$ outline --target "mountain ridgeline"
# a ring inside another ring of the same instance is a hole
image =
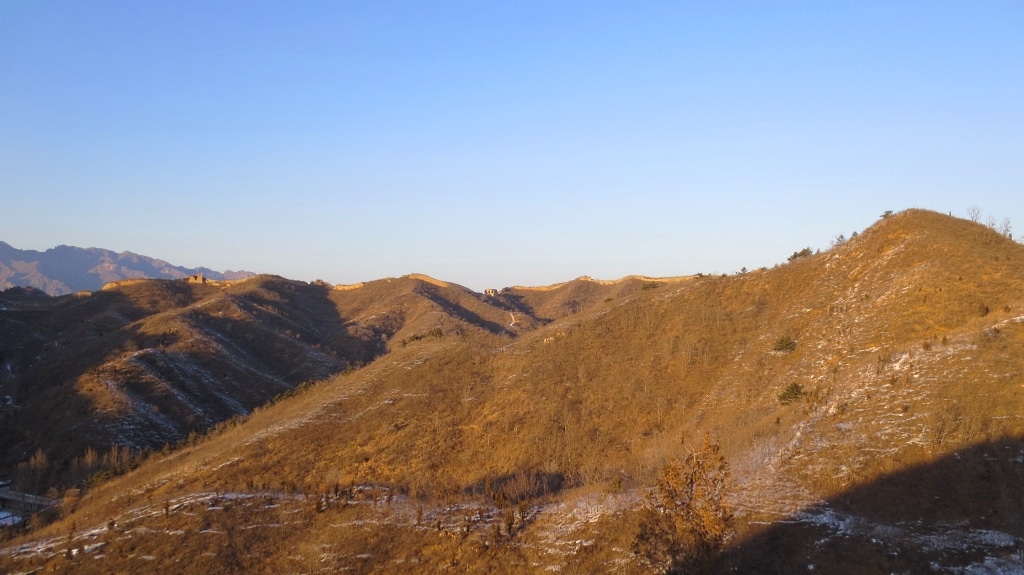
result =
[[[693,456],[702,437],[711,438],[730,469],[720,516],[734,527],[722,548],[687,567],[702,572],[950,573],[1017,572],[1024,568],[1024,247],[984,226],[920,209],[889,215],[847,242],[766,270],[726,276],[598,282],[584,278],[546,289],[509,288],[488,296],[419,275],[335,288],[262,276],[228,286],[167,281],[141,282],[78,298],[26,296],[1,311],[6,392],[17,405],[3,416],[5,468],[25,491],[70,488],[106,461],[85,455],[117,447],[152,448],[217,425],[214,432],[135,461],[31,523],[35,529],[0,548],[0,571],[72,568],[77,572],[348,572],[643,573],[679,569],[685,557],[652,553],[651,537],[651,488],[663,489],[670,464]],[[301,392],[268,400],[313,379]]]
[[[17,249],[0,241],[0,290],[12,287],[32,287],[53,296],[69,294],[80,291],[95,291],[108,283],[122,280],[151,278],[178,279],[199,274],[213,280],[237,280],[253,276],[252,272],[238,271],[217,272],[206,268],[187,268],[173,265],[165,261],[127,252],[120,253],[98,248],[82,248],[63,245],[43,251]]]

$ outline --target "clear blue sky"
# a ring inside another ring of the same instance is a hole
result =
[[[420,272],[475,288],[551,284],[581,275],[610,279],[634,273],[659,276],[733,271],[775,264],[803,246],[826,248],[831,238],[870,226],[884,210],[923,207],[962,216],[972,204],[1000,220],[1009,217],[1024,238],[1024,3],[1018,1],[684,2],[449,2],[58,1],[0,0],[0,239],[18,248],[43,250],[61,244],[132,251],[183,265],[274,273],[297,279],[347,283]]]

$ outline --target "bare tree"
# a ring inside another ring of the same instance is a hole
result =
[[[1012,227],[1010,218],[1007,217],[1002,220],[1002,222],[999,227],[999,232],[1008,238],[1012,239]]]
[[[968,219],[973,222],[979,223],[981,218],[981,209],[976,206],[969,206],[967,209],[967,213]]]
[[[994,231],[997,230],[998,220],[991,214],[987,217],[985,225]]]

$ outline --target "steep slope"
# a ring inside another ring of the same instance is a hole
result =
[[[156,458],[130,474],[103,485],[66,509],[64,520],[37,532],[38,543],[13,544],[0,554],[0,567],[65,566],[60,550],[76,546],[68,525],[97,527],[79,536],[78,572],[181,570],[240,572],[258,567],[281,572],[349,570],[359,572],[473,570],[518,573],[552,570],[646,572],[646,563],[631,551],[642,495],[666,460],[686,451],[681,443],[707,432],[720,442],[734,475],[729,497],[739,519],[739,532],[719,568],[791,573],[817,563],[825,572],[884,573],[908,570],[956,573],[1024,569],[1023,495],[1019,488],[1024,439],[1024,248],[982,226],[926,211],[910,210],[882,220],[842,246],[767,271],[665,283],[608,296],[570,317],[535,312],[538,328],[514,338],[403,337],[406,342],[362,369],[332,378],[181,451]],[[343,304],[366,321],[381,314],[364,285]],[[187,542],[188,552],[168,545],[171,536]],[[436,324],[425,322],[405,333],[418,334]],[[478,317],[505,312],[480,307]],[[203,553],[215,551],[221,559],[213,564]]]
[[[110,282],[128,279],[152,278],[177,279],[199,274],[214,280],[238,280],[255,275],[244,271],[220,273],[206,268],[187,268],[176,266],[164,261],[128,252],[119,253],[99,248],[81,248],[63,245],[41,252],[33,250],[20,250],[0,241],[0,290],[16,286],[37,288],[51,295],[63,295],[80,291],[95,291]]]

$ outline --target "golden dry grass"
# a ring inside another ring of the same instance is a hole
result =
[[[457,287],[403,278],[330,294],[343,317],[385,317],[373,294],[392,293],[391,342],[437,327],[422,311],[446,308],[446,318],[473,317],[483,321],[442,324],[443,337],[411,340],[357,371],[321,382],[301,394],[255,411],[248,420],[94,489],[68,518],[38,532],[39,537],[63,534],[71,523],[97,525],[140,506],[206,492],[303,495],[313,499],[358,487],[398,497],[392,505],[334,504],[331,511],[359,529],[332,531],[321,524],[327,514],[297,503],[295,534],[249,539],[243,510],[236,531],[265,568],[301,572],[307,568],[287,563],[292,544],[305,562],[328,555],[326,566],[370,573],[416,565],[415,571],[534,572],[551,564],[571,573],[612,565],[623,573],[640,569],[624,542],[636,533],[635,505],[618,497],[642,492],[666,461],[680,454],[678,438],[712,433],[734,471],[732,497],[741,518],[741,543],[757,537],[756,521],[779,519],[821,500],[835,500],[909,469],[938,464],[971,447],[1024,435],[1021,346],[1024,338],[1024,247],[976,224],[919,209],[888,217],[840,247],[765,271],[652,286],[569,285],[502,304],[535,310],[536,324],[514,336],[486,329],[507,311]],[[556,529],[545,512],[600,495],[610,502],[591,520]],[[808,392],[804,399],[783,406],[777,396],[793,382]],[[518,515],[523,504],[527,514],[512,534],[500,535],[506,512]],[[967,520],[981,503],[976,498],[948,511]],[[415,517],[418,509],[442,525],[429,530]],[[558,541],[591,541],[557,554]],[[780,336],[797,342],[792,350],[774,349]],[[162,545],[141,536],[136,545]],[[1019,493],[1003,506],[1015,508]]]

